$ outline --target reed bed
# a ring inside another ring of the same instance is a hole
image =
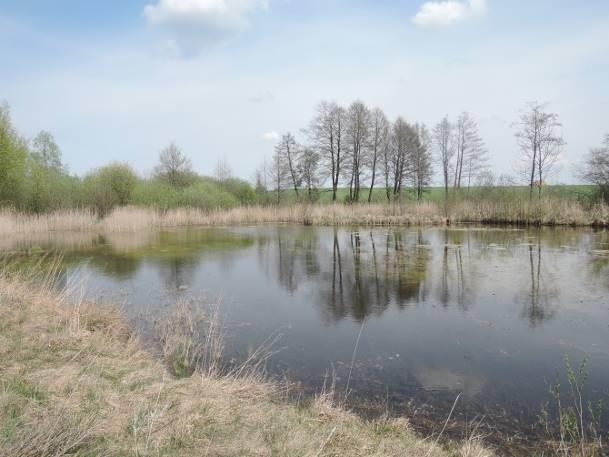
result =
[[[182,208],[166,210],[128,206],[116,208],[102,219],[88,210],[72,210],[40,215],[30,215],[8,210],[0,211],[0,236],[62,232],[89,232],[108,233],[137,232],[152,229],[178,227],[245,225],[272,223],[285,223],[332,226],[360,225],[375,226],[417,226],[467,222],[503,224],[536,225],[609,226],[609,206],[602,204],[586,206],[576,201],[556,198],[544,198],[531,201],[518,199],[506,200],[481,199],[450,202],[445,205],[432,202],[393,204],[357,204],[353,205],[333,204],[320,205],[298,204],[287,206],[256,206],[208,210],[193,208]]]
[[[147,228],[198,226],[216,226],[262,224],[267,223],[291,223],[313,225],[416,225],[441,224],[445,222],[435,204],[423,203],[405,206],[376,204],[372,205],[309,205],[301,204],[290,206],[245,207],[223,210],[222,209],[209,211],[191,208],[183,208],[164,211],[131,207],[118,208],[106,217],[100,224],[105,232],[138,231]]]
[[[433,457],[463,456],[491,456],[476,443],[454,444],[445,449],[430,440],[417,437],[405,419],[380,419],[368,422],[341,408],[315,401],[298,405],[290,404],[276,385],[232,370],[228,375],[217,369],[218,353],[223,343],[213,334],[200,335],[194,321],[183,314],[167,328],[165,352],[171,359],[166,363],[144,350],[119,312],[100,308],[91,303],[70,300],[71,291],[56,291],[51,287],[52,275],[17,275],[4,268],[0,273],[0,456],[119,455],[153,456],[160,455],[192,456],[207,455],[394,456]],[[189,363],[205,359],[204,367],[180,371],[181,377],[174,376],[168,368],[169,361],[175,369],[176,351]],[[198,337],[195,345],[190,339],[190,334]]]
[[[31,214],[23,213],[8,209],[0,209],[0,235],[29,234],[68,231],[92,231],[96,229],[97,223],[97,218],[93,212],[85,210],[64,210],[46,214]]]
[[[468,222],[509,224],[556,226],[562,225],[579,226],[606,226],[609,222],[609,207],[604,204],[599,204],[586,208],[577,201],[553,198],[542,198],[544,199],[496,201],[492,200],[462,201],[455,204],[450,210],[451,218],[457,222]]]

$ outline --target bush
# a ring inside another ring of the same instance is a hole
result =
[[[38,164],[34,164],[29,167],[25,192],[25,206],[27,210],[38,213],[86,206],[86,202],[83,193],[83,182],[77,177],[56,173],[45,168]]]
[[[187,206],[205,209],[228,208],[239,206],[240,202],[239,199],[219,186],[211,180],[201,179],[194,184],[185,189],[183,193],[183,202],[181,206]]]
[[[25,164],[28,152],[26,141],[19,135],[13,126],[11,120],[8,105],[0,105],[0,205],[8,205],[20,208],[23,204],[25,181]]]
[[[160,180],[156,179],[140,181],[136,187],[134,194],[133,203],[142,206],[156,207],[162,209],[168,209],[186,206],[196,208],[204,209],[229,208],[238,206],[240,202],[235,196],[225,190],[213,180],[205,178],[197,178],[194,183],[183,189],[176,188]]]
[[[113,163],[97,170],[86,177],[84,181],[86,195],[88,204],[96,209],[101,216],[107,214],[110,210],[116,206],[123,206],[132,203],[133,192],[138,180],[138,177],[129,165],[121,163]]]
[[[249,205],[255,203],[256,199],[256,194],[251,184],[247,181],[236,178],[230,178],[218,182],[221,187],[226,191],[234,196],[238,200],[240,204],[245,205]]]

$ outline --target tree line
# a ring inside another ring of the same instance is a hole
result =
[[[234,177],[227,163],[223,163],[221,176],[209,177],[199,175],[194,171],[190,160],[176,144],[170,144],[158,154],[158,163],[149,177],[140,177],[128,163],[114,162],[90,171],[82,177],[72,174],[63,162],[61,150],[50,132],[41,131],[30,142],[21,136],[12,123],[8,106],[0,104],[0,206],[36,213],[72,208],[92,208],[101,216],[115,207],[129,204],[165,208],[184,206],[204,208],[233,207],[257,203],[259,199],[250,183]]]
[[[315,114],[308,127],[302,131],[306,142],[300,143],[290,131],[282,135],[275,148],[275,152],[269,165],[265,163],[257,172],[257,183],[274,191],[279,203],[283,189],[293,189],[298,198],[303,191],[308,199],[314,199],[321,184],[329,183],[333,201],[337,201],[339,186],[348,188],[348,202],[372,201],[373,188],[383,186],[388,201],[399,199],[406,187],[412,187],[417,199],[421,199],[425,188],[431,185],[433,174],[432,137],[425,125],[409,123],[401,117],[391,123],[380,108],[371,109],[360,101],[355,101],[347,109],[333,102],[323,101],[316,106]]]
[[[300,144],[291,132],[281,135],[269,167],[266,163],[257,173],[257,181],[261,182],[266,176],[266,181],[275,192],[279,203],[283,189],[292,188],[298,197],[300,190],[305,189],[307,196],[311,199],[320,183],[329,183],[333,202],[338,198],[337,192],[340,186],[348,188],[347,200],[351,202],[371,201],[375,187],[384,189],[386,201],[398,200],[406,189],[410,190],[417,200],[422,200],[424,192],[431,184],[434,173],[434,165],[440,164],[446,195],[451,187],[457,190],[464,186],[469,187],[488,170],[488,155],[476,122],[469,113],[463,112],[453,124],[446,116],[430,131],[424,124],[407,122],[402,116],[391,122],[380,108],[370,108],[360,101],[355,101],[347,109],[334,102],[322,101],[316,107],[314,116],[308,127],[302,130],[304,141]]]
[[[454,120],[446,116],[430,129],[421,123],[409,122],[401,116],[391,122],[380,108],[371,108],[358,100],[346,108],[333,102],[323,101],[316,106],[314,114],[307,126],[299,132],[300,139],[290,132],[283,134],[275,146],[272,159],[257,170],[254,185],[234,177],[226,159],[218,162],[214,177],[201,176],[194,171],[190,160],[176,144],[170,144],[159,153],[158,163],[149,177],[141,177],[128,164],[115,162],[91,171],[82,177],[71,174],[62,160],[61,150],[50,133],[43,130],[28,142],[12,124],[8,104],[0,105],[0,206],[35,212],[50,211],[63,208],[95,208],[101,215],[116,206],[131,204],[164,208],[183,206],[206,208],[229,207],[243,205],[280,203],[288,193],[309,201],[319,200],[322,191],[328,192],[332,201],[367,202],[381,198],[388,202],[397,201],[409,195],[420,201],[431,185],[435,170],[442,180],[445,197],[474,186],[510,186],[518,182],[528,184],[530,198],[541,193],[547,179],[559,169],[561,154],[566,144],[562,137],[559,116],[543,104],[529,103],[522,111],[518,120],[512,124],[519,149],[513,154],[518,163],[516,179],[503,177],[497,180],[489,170],[488,152],[475,119],[465,111]],[[600,146],[591,150],[579,166],[577,175],[582,181],[596,186],[599,197],[609,202],[609,134]]]
[[[282,134],[276,145],[270,163],[265,161],[255,174],[258,185],[273,190],[278,204],[286,189],[292,189],[298,198],[317,199],[320,188],[324,186],[332,193],[332,201],[337,201],[339,188],[343,187],[349,190],[344,200],[351,202],[372,201],[375,188],[384,190],[384,197],[388,202],[398,200],[407,189],[417,200],[421,200],[426,189],[430,187],[435,171],[441,176],[445,197],[464,188],[485,185],[507,186],[522,182],[529,186],[529,199],[537,192],[540,197],[547,180],[559,170],[561,155],[566,144],[563,138],[558,114],[548,111],[548,105],[535,102],[528,103],[512,125],[518,146],[515,158],[516,179],[504,175],[498,181],[490,171],[488,151],[476,121],[468,112],[463,112],[453,121],[447,115],[429,130],[424,124],[408,122],[401,116],[391,122],[380,108],[370,108],[360,101],[356,101],[346,108],[334,102],[322,101],[317,106],[313,117],[307,127],[301,130],[301,142],[290,132]],[[584,163],[587,172],[577,173],[583,181],[601,186],[601,182],[609,183],[609,171],[602,172],[607,147],[594,150]]]

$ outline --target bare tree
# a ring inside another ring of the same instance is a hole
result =
[[[267,160],[268,159],[264,158],[262,163],[255,171],[254,175],[254,179],[256,186],[257,191],[262,192],[268,189],[267,181],[268,183],[269,173],[267,164]]]
[[[566,143],[561,136],[555,136],[551,134],[548,141],[544,141],[540,146],[537,163],[538,177],[538,188],[539,196],[541,196],[542,188],[545,183],[545,181],[557,172],[559,168],[559,164],[562,151]]]
[[[299,160],[300,158],[299,166],[300,174],[307,193],[308,199],[311,203],[314,199],[314,193],[319,185],[320,184],[319,171],[319,165],[320,161],[318,153],[312,149],[308,148],[305,148],[300,155]]]
[[[584,163],[582,170],[580,170],[580,176],[585,182],[599,186],[600,197],[606,201],[609,201],[609,134],[605,136],[603,146],[591,150]]]
[[[271,159],[271,164],[268,170],[270,182],[272,183],[273,190],[276,194],[276,203],[280,205],[281,199],[281,192],[285,186],[286,180],[285,172],[285,168],[282,162],[281,156],[276,152]]]
[[[393,125],[391,144],[388,155],[388,170],[391,178],[393,193],[393,198],[395,199],[400,197],[403,185],[410,172],[410,166],[409,157],[412,150],[416,132],[403,118],[399,117]]]
[[[467,112],[463,112],[459,117],[455,126],[456,164],[455,163],[454,186],[457,189],[461,189],[464,178],[468,181],[468,187],[475,173],[483,169],[486,158],[486,152],[483,141],[479,135],[478,126],[475,120]]]
[[[438,160],[441,165],[446,199],[448,198],[450,175],[452,166],[452,162],[455,154],[453,131],[453,127],[446,115],[434,128],[432,134],[432,138],[437,154]]]
[[[470,149],[465,157],[465,161],[463,174],[463,178],[467,185],[467,189],[470,189],[472,182],[474,182],[482,175],[487,172],[489,168],[488,163],[488,153],[484,144],[481,139],[479,142],[474,143],[473,147]]]
[[[316,107],[316,113],[308,128],[307,133],[311,142],[312,146],[318,153],[323,166],[328,169],[332,188],[332,200],[336,201],[337,195],[337,191],[343,165],[345,125],[346,114],[344,109],[335,103],[323,101]]]
[[[292,134],[288,132],[289,133],[283,135],[275,148],[275,152],[279,162],[279,165],[284,169],[283,174],[289,176],[297,198],[299,197],[299,193],[300,179],[297,167],[299,159],[298,157],[300,148]]]
[[[351,170],[348,171],[349,177],[349,197],[350,201],[359,201],[360,190],[362,181],[369,142],[371,113],[369,109],[360,101],[355,101],[349,108],[347,112],[346,135],[348,145],[347,148],[348,154],[351,161]]]
[[[539,196],[544,180],[558,161],[562,148],[566,144],[557,130],[561,127],[558,115],[554,113],[546,112],[547,105],[532,102],[527,105],[526,110],[522,112],[519,120],[515,125],[520,129],[515,133],[522,153],[522,159],[524,163],[523,169],[529,183],[530,191],[530,199],[532,199],[535,185],[539,187]]]
[[[223,158],[218,160],[215,170],[214,175],[216,179],[220,182],[224,182],[230,179],[233,175],[232,169],[225,155]]]
[[[158,178],[177,188],[183,188],[192,183],[194,176],[191,162],[173,142],[169,146],[162,150],[159,156],[159,163],[155,168],[154,175]]]
[[[416,197],[419,202],[422,199],[423,193],[426,187],[430,186],[433,173],[431,146],[431,137],[428,130],[425,125],[417,124],[414,127],[415,134],[412,138],[411,150],[409,156],[410,160],[411,176]]]
[[[386,147],[382,150],[381,159],[382,170],[384,179],[384,185],[386,198],[389,203],[391,201],[392,193],[392,186],[391,181],[393,158],[395,148],[394,147],[394,135],[395,133],[394,128],[394,124],[390,124],[388,134]]]
[[[377,172],[377,165],[387,153],[390,129],[390,125],[385,115],[381,109],[377,108],[371,112],[371,136],[370,159],[370,165],[371,175],[370,188],[368,198],[368,202],[370,203],[372,199],[372,195],[375,184]]]

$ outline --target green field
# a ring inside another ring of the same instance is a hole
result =
[[[496,187],[473,187],[469,189],[461,189],[457,194],[453,189],[449,189],[449,194],[453,196],[457,195],[462,198],[479,198],[490,197],[498,199],[529,199],[529,186]],[[542,196],[571,200],[589,201],[594,198],[596,187],[589,185],[553,185],[542,188]],[[429,187],[424,194],[423,201],[440,202],[444,200],[444,187]],[[328,188],[316,190],[316,198],[319,203],[332,203],[332,189]],[[378,187],[373,190],[372,197],[372,203],[382,203],[387,201],[385,189]],[[281,190],[281,203],[293,202],[297,200],[294,190]],[[349,193],[349,188],[342,187],[337,190],[337,202],[347,202]],[[416,198],[413,191],[405,188],[401,199],[414,201]],[[367,202],[369,189],[362,189],[360,202]],[[269,199],[276,203],[276,192],[269,191]],[[301,199],[306,198],[306,192],[301,189],[300,194]],[[537,189],[534,196],[538,196]]]

